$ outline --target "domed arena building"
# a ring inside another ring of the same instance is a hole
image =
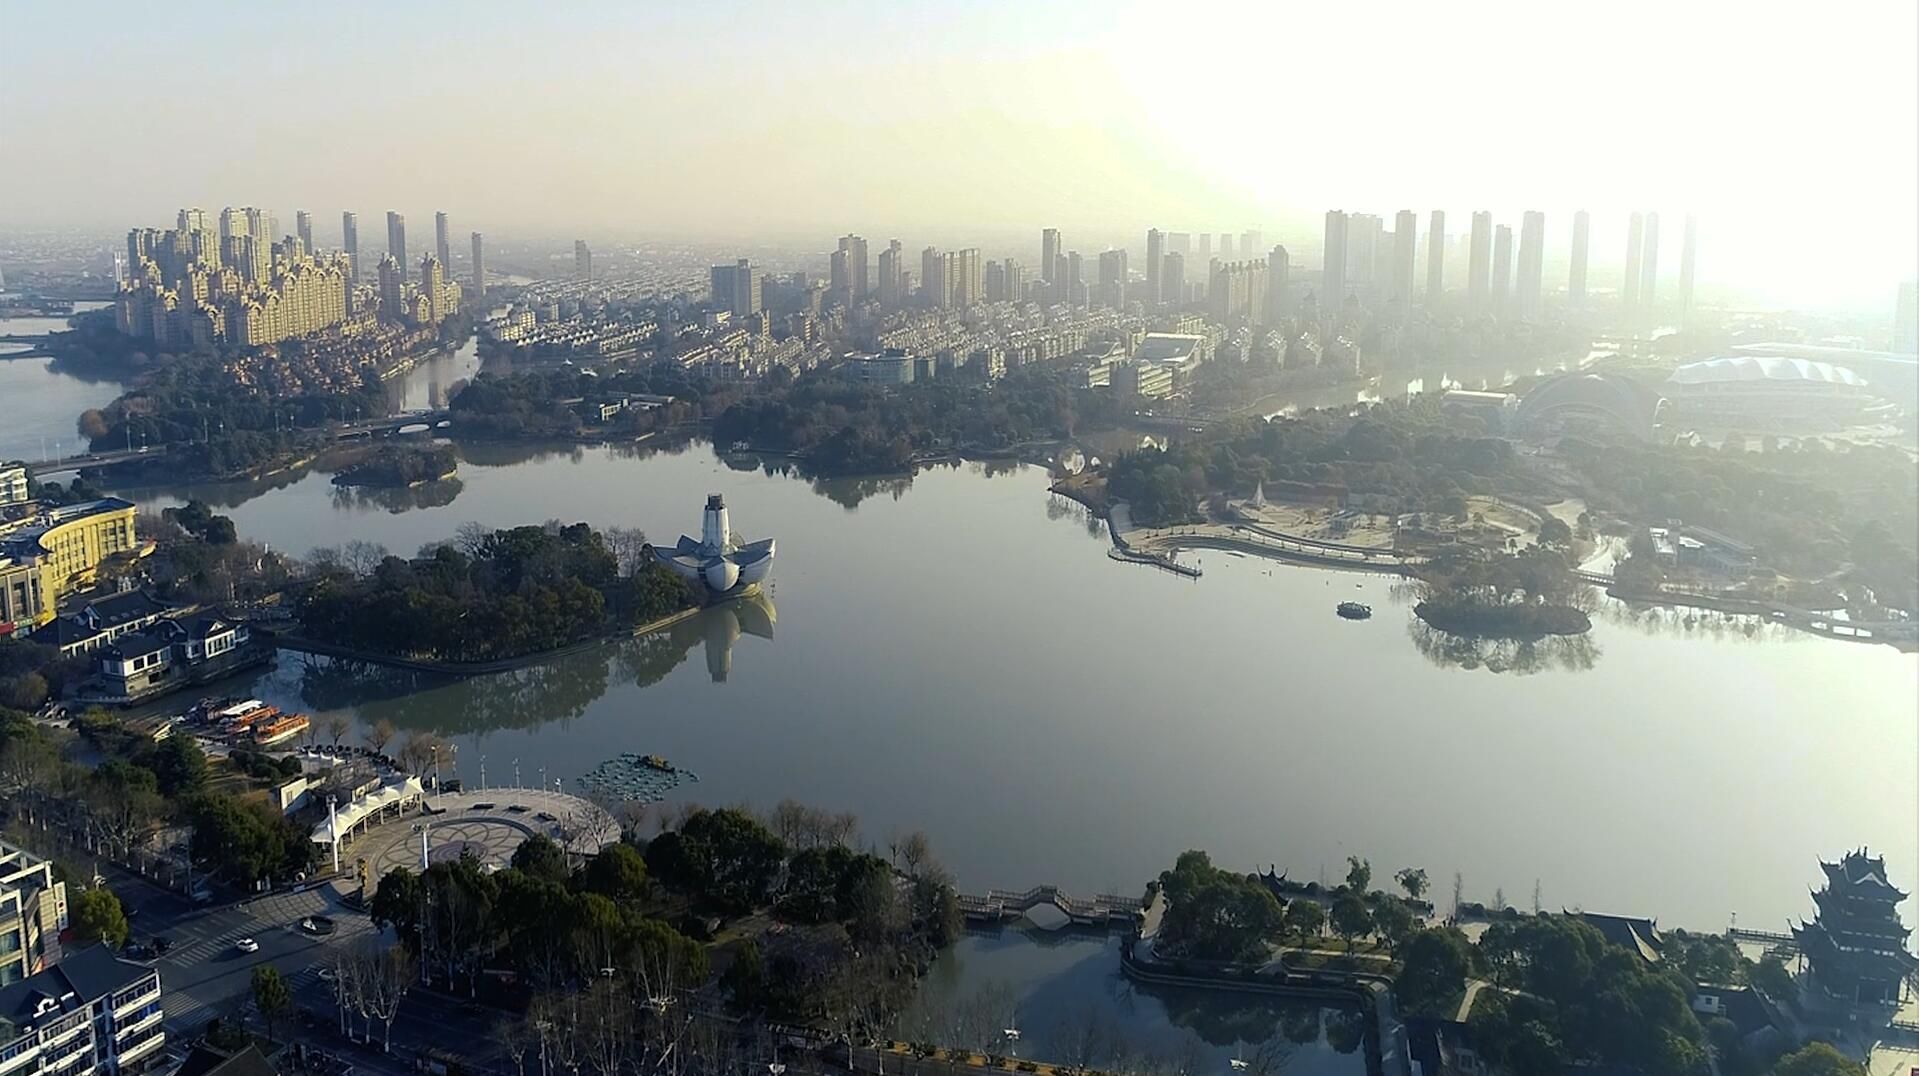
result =
[[[1678,366],[1660,389],[1670,402],[1672,423],[1753,430],[1798,430],[1829,429],[1876,421],[1874,412],[1888,406],[1855,371],[1846,367],[1806,358],[1777,355],[1739,354]]]

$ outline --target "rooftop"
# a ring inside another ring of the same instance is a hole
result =
[[[1864,388],[1867,383],[1850,369],[1805,358],[1743,354],[1682,365],[1673,371],[1667,383],[1681,386],[1734,382],[1823,383]]]
[[[92,1001],[107,996],[153,973],[151,969],[118,958],[102,943],[68,955],[54,966],[0,988],[0,1038],[12,1038],[18,1029],[33,1027],[38,1020],[71,1012]]]

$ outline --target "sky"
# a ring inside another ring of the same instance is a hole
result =
[[[1573,208],[1592,211],[1595,264],[1619,261],[1630,209],[1660,210],[1673,274],[1682,217],[1699,217],[1701,278],[1784,303],[1889,305],[1897,281],[1919,275],[1919,3],[1864,0],[1821,6],[1709,2],[1399,3],[1200,0],[1166,3],[949,0],[945,3],[587,2],[87,3],[0,0],[0,228],[167,226],[178,206],[254,205],[313,210],[323,244],[337,236],[339,208],[359,210],[364,235],[387,208],[423,223],[444,208],[459,229],[528,234],[829,240],[845,232],[953,244],[1056,225],[1099,246],[1149,228],[1219,232],[1258,227],[1315,266],[1323,211],[1446,210],[1456,230],[1482,207],[1515,226],[1525,208],[1548,213],[1548,249],[1563,260]]]

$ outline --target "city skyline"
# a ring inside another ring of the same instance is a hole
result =
[[[1130,234],[1152,222],[1207,222],[1296,242],[1329,206],[1445,211],[1452,221],[1484,208],[1515,225],[1528,209],[1559,219],[1590,210],[1595,266],[1614,261],[1613,223],[1633,207],[1698,218],[1699,285],[1736,285],[1787,301],[1878,300],[1916,272],[1912,248],[1919,167],[1919,71],[1908,46],[1918,25],[1910,4],[1856,4],[1809,28],[1785,13],[1745,12],[1737,19],[1624,5],[1567,22],[1556,49],[1508,48],[1541,31],[1507,6],[1470,20],[1407,7],[1374,43],[1381,68],[1433,73],[1430,115],[1460,114],[1489,96],[1512,101],[1501,122],[1527,139],[1503,139],[1440,121],[1396,137],[1399,102],[1368,91],[1343,96],[1340,110],[1288,109],[1287,130],[1249,141],[1246,108],[1211,108],[1212,101],[1258,98],[1259,65],[1220,65],[1152,90],[1122,75],[1164,46],[1149,8],[1125,5],[1096,20],[1072,5],[1007,21],[949,12],[853,6],[815,14],[739,2],[722,11],[600,12],[586,38],[561,25],[516,27],[504,9],[477,5],[451,21],[430,8],[379,13],[393,37],[443,38],[451,47],[409,57],[377,85],[342,84],[327,91],[337,107],[306,116],[298,143],[326,153],[274,152],[291,141],[266,119],[238,126],[229,153],[201,154],[165,134],[193,100],[213,99],[216,71],[175,70],[172,92],[144,103],[157,123],[119,124],[147,57],[201,24],[221,38],[301,40],[296,75],[325,55],[352,55],[351,14],[237,9],[218,19],[135,9],[121,13],[125,31],[84,65],[101,76],[64,88],[61,110],[18,109],[0,117],[0,140],[37,165],[12,177],[0,227],[103,227],[205,198],[292,205],[406,205],[418,220],[435,208],[494,233],[797,238],[814,234],[912,235],[953,250],[1044,220],[1079,234]],[[1280,51],[1294,86],[1313,86],[1336,56],[1284,43],[1370,33],[1349,14],[1238,4],[1190,13]],[[12,23],[24,84],[64,84],[83,47],[52,12],[27,10]],[[497,71],[480,121],[448,106],[432,128],[401,131],[389,109],[395,99],[443,102],[471,67]],[[863,56],[868,80],[902,88],[818,109],[830,82],[814,60],[825,49]],[[1816,228],[1830,197],[1823,147],[1846,146],[1850,205],[1874,215],[1884,228]],[[1651,43],[1666,57],[1670,77],[1612,86],[1566,73],[1603,68]],[[251,91],[252,114],[271,117],[302,77],[264,81]],[[1753,67],[1789,50],[1803,76],[1792,83],[1752,78]],[[100,124],[124,127],[120,140],[87,147],[73,133]],[[1315,144],[1327,165],[1300,167],[1291,146]],[[1754,147],[1798,144],[1754,169]],[[112,180],[137,158],[141,184]],[[1735,109],[1715,104],[1731,85],[1742,86]],[[855,157],[885,162],[868,170],[843,167]],[[1405,179],[1410,161],[1422,162],[1416,190]],[[1667,107],[1676,92],[1696,107]]]

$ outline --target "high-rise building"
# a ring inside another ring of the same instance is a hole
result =
[[[1475,211],[1471,219],[1469,258],[1468,296],[1470,306],[1475,313],[1483,313],[1488,305],[1492,260],[1493,231],[1492,216],[1488,211]]]
[[[1322,285],[1319,305],[1322,312],[1336,312],[1345,297],[1348,248],[1349,218],[1345,211],[1334,210],[1326,212],[1325,223]]]
[[[1026,297],[1027,278],[1024,266],[1016,260],[1008,258],[1004,261],[1005,293],[1004,298],[1009,301],[1022,302]]]
[[[1199,233],[1198,240],[1197,260],[1199,268],[1204,268],[1209,265],[1212,259],[1212,233]]]
[[[584,239],[576,239],[574,246],[575,260],[575,276],[582,280],[591,280],[593,276],[593,256],[590,248]]]
[[[476,231],[471,233],[471,280],[475,298],[484,299],[486,289],[483,233]]]
[[[1568,301],[1574,307],[1584,307],[1587,291],[1587,274],[1589,254],[1589,213],[1583,209],[1574,213],[1571,254],[1571,264],[1568,281]]]
[[[1680,272],[1678,305],[1682,320],[1689,315],[1695,281],[1696,259],[1696,218],[1690,213],[1684,217]]]
[[[1265,306],[1266,321],[1270,324],[1289,308],[1290,268],[1289,254],[1283,245],[1275,245],[1267,258],[1267,283],[1268,293]]]
[[[248,234],[248,222],[245,210],[229,206],[222,209],[219,220],[220,237],[223,242],[235,236]]]
[[[895,308],[904,304],[903,274],[905,270],[901,240],[892,239],[878,257],[878,299],[884,307]]]
[[[357,230],[357,214],[351,211],[344,211],[342,215],[342,247],[348,259],[349,279],[356,282],[359,278],[359,250]]]
[[[1522,317],[1533,318],[1539,314],[1543,281],[1543,254],[1545,218],[1543,212],[1527,211],[1523,215],[1519,242],[1516,293],[1518,314]]]
[[[1053,228],[1044,228],[1042,232],[1040,271],[1043,279],[1055,289],[1054,301],[1063,301],[1066,297],[1064,290],[1064,279],[1057,271],[1063,252],[1060,230]]]
[[[1159,306],[1163,300],[1162,279],[1164,252],[1164,236],[1157,228],[1149,229],[1146,235],[1146,280],[1145,301],[1149,309]]]
[[[1639,282],[1640,296],[1644,305],[1650,308],[1656,304],[1658,259],[1660,254],[1659,216],[1658,212],[1650,212],[1645,215],[1644,232],[1644,260]]]
[[[305,210],[297,210],[296,215],[296,233],[307,253],[312,254],[315,250],[313,235],[311,213]]]
[[[1268,263],[1264,261],[1231,262],[1215,261],[1210,266],[1207,300],[1213,317],[1222,322],[1242,321],[1253,326],[1265,321],[1265,302],[1268,292]]]
[[[925,306],[936,309],[944,309],[950,307],[953,301],[952,270],[952,256],[932,246],[923,248],[921,258],[921,283],[922,301]]]
[[[406,237],[404,215],[390,210],[386,215],[387,227],[387,253],[394,258],[400,281],[404,283],[408,278]]]
[[[1919,282],[1907,281],[1899,286],[1896,298],[1891,346],[1894,351],[1905,353],[1919,353]]]
[[[1492,303],[1495,310],[1502,315],[1507,312],[1508,300],[1511,290],[1513,259],[1513,235],[1509,225],[1498,225],[1495,230],[1492,271]]]
[[[1228,233],[1219,233],[1219,255],[1222,260],[1230,259],[1234,252],[1232,235]]]
[[[1183,232],[1171,232],[1166,235],[1166,253],[1178,253],[1183,257],[1190,255],[1192,250],[1191,243],[1191,234]]]
[[[1437,302],[1443,294],[1445,248],[1446,240],[1445,215],[1443,210],[1435,210],[1431,212],[1428,239],[1428,259],[1426,289],[1427,303]]]
[[[1349,218],[1344,273],[1344,278],[1348,283],[1365,285],[1369,288],[1382,282],[1383,278],[1378,269],[1382,246],[1383,222],[1376,214],[1352,213]]]
[[[1123,309],[1127,279],[1127,252],[1123,249],[1110,249],[1100,253],[1098,266],[1099,300],[1101,305],[1115,309]]]
[[[983,298],[983,279],[981,253],[977,248],[965,248],[952,253],[950,274],[953,306],[966,307],[979,303]]]
[[[1078,251],[1070,251],[1065,254],[1066,271],[1064,275],[1067,289],[1067,300],[1071,305],[1086,306],[1089,300],[1083,277],[1083,259]]]
[[[1414,296],[1414,286],[1416,269],[1417,217],[1411,210],[1399,210],[1395,217],[1393,252],[1393,274],[1391,299],[1402,304],[1410,305]]]
[[[443,211],[437,211],[435,215],[436,255],[443,271],[450,272],[451,263],[450,246],[450,233],[448,215]]]
[[[377,267],[378,286],[381,305],[380,317],[382,321],[401,322],[406,316],[406,305],[404,301],[404,280],[394,257],[390,253],[382,257]]]
[[[713,266],[710,271],[712,305],[717,309],[727,311],[735,318],[746,318],[760,313],[763,306],[763,284],[747,259],[740,259],[733,264]]]
[[[843,292],[843,301],[849,304],[866,301],[869,297],[869,261],[867,241],[861,236],[850,234],[839,239],[838,250],[842,257],[846,280],[835,288]]]
[[[1638,305],[1640,291],[1640,276],[1644,242],[1644,218],[1642,213],[1636,211],[1630,214],[1624,276],[1621,291],[1623,305],[1630,310]]]
[[[1005,266],[1000,260],[988,260],[984,263],[983,276],[984,299],[989,302],[1007,301],[1008,293]]]
[[[1241,232],[1239,247],[1242,257],[1251,258],[1256,256],[1257,252],[1264,248],[1262,231],[1255,229],[1249,229]]]
[[[1182,305],[1185,299],[1185,254],[1179,251],[1173,251],[1165,255],[1162,268],[1162,288],[1168,302],[1176,307]]]

